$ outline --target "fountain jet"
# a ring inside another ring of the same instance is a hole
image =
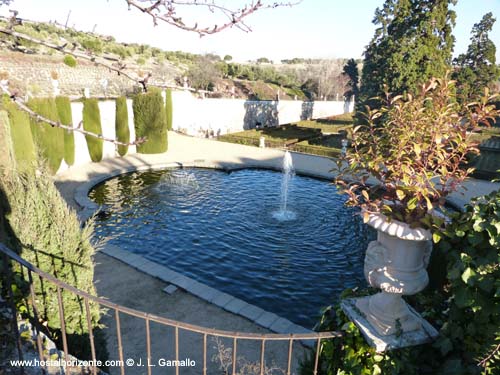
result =
[[[294,174],[294,170],[292,157],[289,151],[286,151],[283,158],[282,170],[283,174],[281,186],[281,193],[280,210],[273,213],[274,218],[280,221],[286,221],[295,220],[296,216],[295,212],[288,210],[287,206],[288,204],[288,194],[289,186]]]

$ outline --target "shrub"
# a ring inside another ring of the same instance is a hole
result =
[[[100,116],[100,112],[97,99],[90,98],[92,99],[85,99],[83,103],[83,126],[84,130],[97,134],[102,134],[101,120]],[[93,162],[98,162],[102,160],[103,152],[103,140],[92,136],[87,135],[85,136],[90,157]]]
[[[338,160],[338,171],[347,173],[347,178],[343,180],[342,173],[336,182],[349,197],[347,203],[352,206],[362,207],[366,221],[370,214],[379,212],[391,219],[395,219],[417,227],[432,228],[440,225],[440,219],[436,220],[431,211],[444,205],[446,196],[460,188],[461,184],[473,170],[463,168],[469,154],[478,152],[477,144],[472,137],[472,131],[479,129],[479,125],[490,126],[499,113],[491,103],[495,96],[489,96],[488,90],[479,101],[465,105],[458,104],[455,100],[455,84],[446,77],[442,79],[434,78],[422,86],[416,95],[397,96],[392,97],[387,93],[382,105],[361,115],[366,117],[366,125],[356,126],[353,130],[352,149],[348,149],[345,160]]]
[[[60,128],[51,126],[50,124],[36,120],[31,117],[31,129],[34,141],[40,150],[42,157],[47,160],[49,169],[53,173],[55,174],[59,168],[64,155],[64,131]],[[40,115],[50,120],[59,122],[59,117],[55,101],[53,98],[36,98],[31,100],[26,104],[34,111]]]
[[[435,372],[426,372],[428,364],[424,362],[422,358],[418,358],[417,354],[420,354],[420,347],[414,347],[377,353],[374,348],[367,343],[357,327],[344,313],[339,304],[322,309],[322,315],[314,330],[321,331],[337,331],[342,333],[341,337],[323,341],[319,357],[318,375],[342,374],[347,375],[359,375],[363,374],[390,375],[402,374],[407,375],[435,374]],[[300,364],[300,375],[312,374],[315,361],[315,349]],[[369,295],[371,290],[354,291],[349,289],[343,292],[342,298]]]
[[[420,311],[425,311],[425,318],[441,331],[438,338],[434,343],[379,353],[366,343],[357,327],[351,322],[338,305],[325,308],[316,329],[321,331],[336,330],[344,333],[341,338],[325,342],[320,351],[320,374],[442,374],[465,375],[482,374],[486,375],[500,373],[500,254],[500,191],[475,199],[461,212],[453,214],[447,227],[438,234],[440,240],[433,251],[442,256],[447,278],[437,290],[431,290],[409,297],[409,301]],[[371,294],[373,290],[354,291],[346,290],[341,298]],[[314,363],[314,355],[301,364],[303,374],[309,373]]]
[[[76,59],[71,55],[65,55],[65,56],[63,60],[64,64],[66,64],[68,66],[73,68],[76,67],[77,63]]]
[[[166,113],[167,129],[172,131],[173,127],[173,108],[172,97],[172,93],[171,89],[167,89],[166,92]]]
[[[95,253],[90,241],[93,228],[91,221],[81,229],[77,215],[68,207],[42,166],[40,174],[14,174],[0,181],[0,189],[4,194],[8,203],[7,222],[8,228],[4,228],[9,235],[9,245],[17,249],[23,258],[42,270],[79,289],[94,295],[96,294],[93,284],[94,267],[91,256]],[[91,359],[85,306],[80,298],[73,294],[62,291],[62,296],[66,320],[69,352],[81,359]],[[34,288],[39,309],[40,322],[46,332],[60,345],[61,337],[58,309],[57,291],[54,285],[49,283],[41,283],[39,278],[34,277]],[[101,359],[105,359],[106,355],[105,345],[96,329],[94,332],[97,336],[96,348]],[[99,306],[90,303],[92,325],[97,328],[100,315]],[[34,310],[20,307],[19,311],[27,313]],[[18,287],[23,288],[20,281]]]
[[[126,97],[120,97],[116,99],[116,107],[115,126],[116,136],[118,141],[126,143],[130,142],[130,133],[128,121],[128,113],[127,106]],[[128,150],[128,146],[118,145],[118,152],[120,156],[124,156]]]
[[[91,36],[84,36],[79,40],[83,48],[87,50],[91,53],[97,54],[101,54],[103,51],[103,45],[102,41],[98,38]]]
[[[454,215],[451,223],[440,235],[440,240],[436,250],[443,253],[446,259],[447,277],[446,287],[449,291],[450,300],[447,320],[441,331],[441,338],[437,343],[448,364],[454,363],[467,374],[479,373],[478,366],[486,374],[500,373],[500,227],[500,190],[487,196],[475,199],[466,207],[465,211]]]
[[[35,162],[36,158],[36,150],[30,127],[30,119],[28,114],[18,109],[14,103],[12,103],[8,97],[3,96],[2,107],[7,111],[10,125],[10,131],[17,168],[22,171],[23,170],[31,169]]]
[[[133,100],[134,123],[136,138],[146,137],[145,142],[136,146],[139,153],[151,154],[149,153],[161,153],[166,151],[168,147],[167,132],[167,128],[164,103],[160,92],[150,92],[136,95]]]
[[[60,120],[63,125],[72,126],[72,118],[71,103],[68,97],[57,96],[56,99],[56,104]],[[64,159],[66,163],[70,166],[74,164],[75,156],[75,152],[74,135],[73,131],[63,130],[64,136]]]

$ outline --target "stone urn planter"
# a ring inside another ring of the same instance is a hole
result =
[[[417,294],[428,284],[427,266],[432,248],[430,232],[439,233],[445,225],[444,219],[436,216],[436,212],[443,208],[447,196],[461,187],[471,170],[462,168],[468,154],[478,151],[473,138],[468,136],[481,125],[491,125],[492,119],[500,114],[487,95],[476,103],[449,105],[454,102],[455,91],[454,82],[445,77],[431,79],[417,90],[414,95],[395,95],[386,91],[375,108],[368,107],[361,114],[362,121],[352,129],[351,146],[344,156],[337,161],[338,175],[335,180],[340,191],[347,194],[347,205],[361,208],[363,212],[363,220],[378,231],[378,239],[369,244],[366,254],[364,273],[370,285],[382,291],[372,296],[342,300],[341,306],[349,317],[360,329],[369,343],[380,351],[428,342],[437,336],[437,331],[404,301],[403,296]]]
[[[425,288],[428,283],[428,276],[426,270],[429,261],[432,248],[432,235],[428,230],[417,228],[410,228],[408,224],[393,220],[389,222],[382,214],[371,214],[367,224],[377,230],[377,240],[370,243],[366,252],[364,268],[364,273],[367,281],[372,287],[381,289],[381,292],[367,298],[358,300],[356,305],[379,335],[389,335],[422,329],[422,318],[410,310],[402,296],[416,294]]]

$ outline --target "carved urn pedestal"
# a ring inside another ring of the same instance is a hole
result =
[[[370,243],[366,252],[364,268],[364,273],[368,283],[373,287],[382,291],[372,296],[345,300],[341,304],[345,312],[360,329],[369,343],[376,347],[378,351],[420,344],[431,341],[438,335],[437,331],[404,301],[402,296],[416,294],[425,288],[428,283],[428,276],[426,270],[432,250],[432,236],[430,232],[421,228],[410,228],[407,224],[393,220],[389,222],[383,215],[371,215],[368,224],[378,231],[377,240]]]

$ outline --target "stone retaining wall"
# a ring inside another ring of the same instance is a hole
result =
[[[77,66],[72,68],[64,64],[62,55],[52,56],[26,56],[21,53],[4,53],[0,54],[0,72],[7,72],[11,87],[17,88],[24,94],[29,91],[33,96],[44,97],[53,95],[53,85],[52,72],[56,72],[58,77],[58,85],[61,95],[69,96],[74,98],[82,96],[84,88],[89,88],[92,96],[102,97],[123,95],[133,91],[134,82],[127,78],[102,66],[95,65],[88,61],[78,59]],[[155,82],[150,83],[173,84],[172,79],[173,75],[172,70],[165,67],[163,72],[160,68],[155,73]],[[106,89],[103,84],[105,80],[107,82]]]

